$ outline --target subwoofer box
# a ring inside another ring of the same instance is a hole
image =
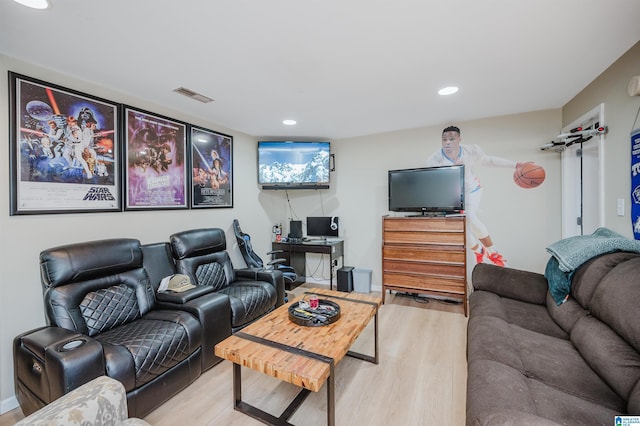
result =
[[[344,266],[337,270],[337,291],[350,292],[354,291],[353,282],[353,273],[354,267],[348,266]]]

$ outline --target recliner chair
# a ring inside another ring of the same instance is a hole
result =
[[[252,247],[250,235],[243,232],[237,219],[233,219],[233,225],[234,231],[238,245],[245,262],[249,268],[265,268],[262,258],[256,254]],[[285,281],[290,287],[297,280],[298,276],[294,268],[288,265],[283,264],[287,260],[283,258],[277,258],[275,256],[283,251],[279,250],[275,250],[267,253],[267,255],[272,255],[272,260],[267,263],[266,269],[272,269],[279,270],[283,275]]]
[[[284,281],[280,271],[250,270],[234,269],[226,249],[226,237],[224,231],[218,228],[188,230],[170,235],[170,242],[177,272],[189,276],[192,283],[198,286],[211,286],[215,292],[228,295],[231,307],[231,321],[232,333],[237,331],[284,303]]]
[[[134,417],[143,417],[198,378],[201,372],[202,340],[203,329],[196,316],[181,310],[159,309],[156,303],[155,293],[143,264],[143,254],[139,240],[122,238],[73,244],[48,249],[39,254],[46,318],[49,325],[17,336],[14,340],[14,369],[16,396],[25,415],[29,414],[94,378],[105,375],[120,381],[126,389],[129,414]]]
[[[194,315],[199,321],[203,328],[202,341],[202,372],[206,371],[223,360],[215,355],[214,346],[232,334],[231,321],[231,308],[229,299],[226,295],[213,292],[213,288],[200,286],[183,292],[157,292],[163,278],[176,273],[170,242],[142,244],[142,251],[144,256],[143,263],[149,275],[150,282],[156,293],[156,304],[161,309],[176,309],[186,311]]]

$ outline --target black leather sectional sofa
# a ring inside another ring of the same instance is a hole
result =
[[[284,284],[281,272],[252,269],[234,269],[226,249],[225,231],[217,228],[186,230],[172,235],[169,242],[143,245],[136,239],[119,238],[66,245],[45,250],[39,255],[47,326],[23,333],[14,339],[14,374],[16,395],[23,413],[27,415],[96,377],[106,375],[122,382],[126,390],[130,417],[143,417],[191,383],[204,371],[221,361],[214,354],[214,345],[284,302]],[[196,287],[181,293],[157,293],[160,281],[165,277],[177,273],[187,274]]]

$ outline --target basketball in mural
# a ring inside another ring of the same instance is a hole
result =
[[[534,163],[525,163],[516,167],[513,178],[515,183],[522,188],[535,188],[544,182],[546,174],[544,168]]]

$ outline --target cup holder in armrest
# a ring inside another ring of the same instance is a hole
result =
[[[77,348],[86,344],[88,342],[84,339],[74,339],[63,344],[59,347],[59,351],[61,352],[65,352],[73,350]]]

